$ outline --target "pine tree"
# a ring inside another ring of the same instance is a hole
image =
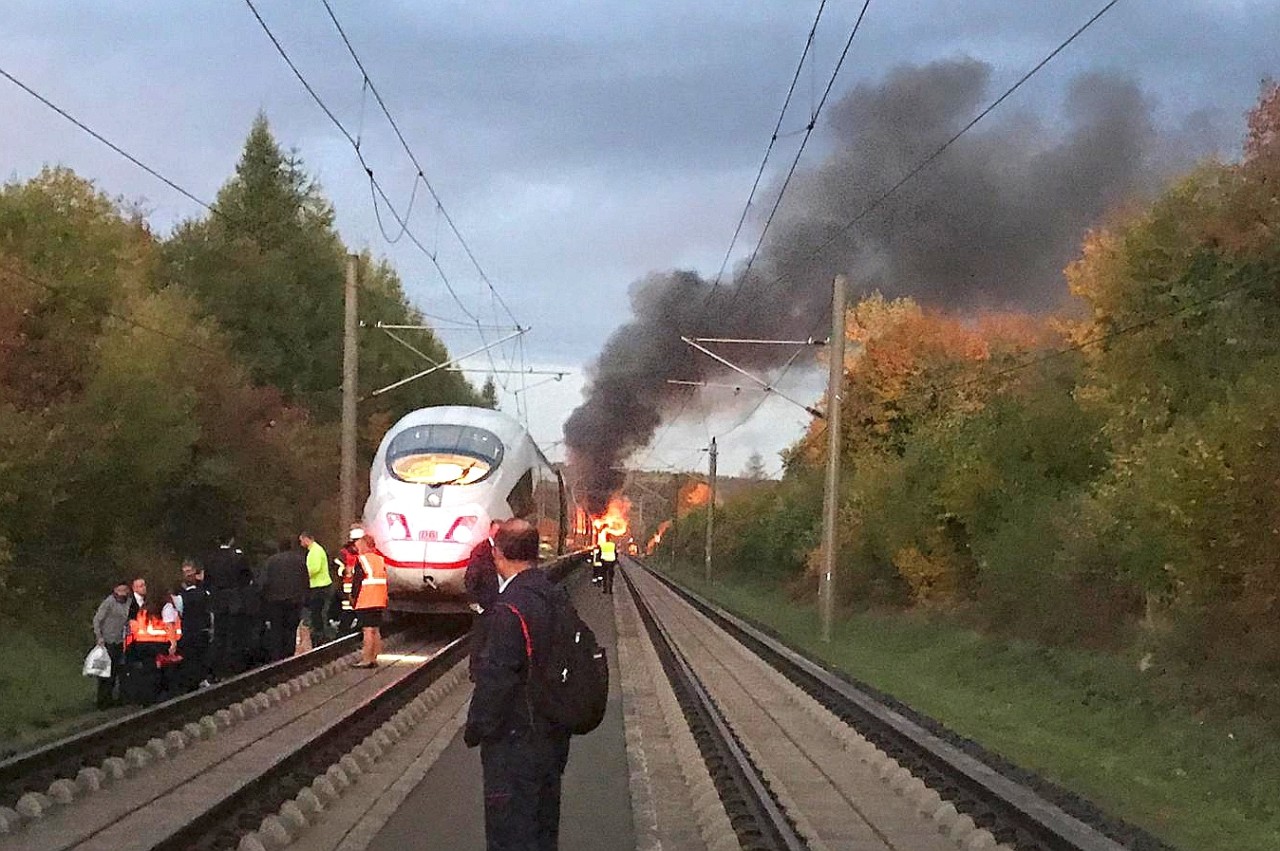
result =
[[[748,479],[757,481],[765,479],[767,475],[762,455],[758,451],[754,451],[749,457],[744,468],[743,477]]]
[[[479,404],[485,407],[497,410],[498,404],[497,391],[493,376],[488,376],[484,384],[480,393],[480,400]]]

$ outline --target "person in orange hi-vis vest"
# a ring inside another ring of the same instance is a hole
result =
[[[353,530],[358,557],[353,580],[354,608],[358,625],[362,631],[362,659],[353,667],[368,668],[376,667],[382,648],[380,629],[388,602],[387,574],[384,559],[375,550],[372,538],[360,530]]]
[[[129,621],[125,642],[125,659],[127,680],[122,689],[130,701],[146,705],[153,703],[165,696],[165,679],[158,663],[164,657],[176,654],[178,642],[181,637],[181,623],[168,594],[157,594],[148,597],[133,619]]]

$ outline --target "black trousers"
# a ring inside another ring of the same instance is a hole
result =
[[[107,709],[116,703],[116,697],[115,693],[117,685],[123,681],[124,650],[122,643],[108,643],[104,645],[109,655],[111,663],[111,672],[109,677],[98,678],[96,701],[97,709]]]
[[[264,642],[267,661],[274,661],[292,656],[295,650],[297,630],[301,619],[301,605],[294,601],[263,601],[263,611],[267,624]]]
[[[223,679],[241,673],[245,670],[247,647],[252,621],[250,616],[242,612],[216,612],[214,618],[213,633],[210,651],[210,661],[215,675]]]
[[[607,595],[612,595],[615,570],[616,566],[616,562],[604,562],[601,567],[603,591]]]
[[[333,590],[333,585],[320,588],[310,588],[307,603],[309,618],[309,624],[313,646],[318,646],[324,642],[328,629],[327,617]]]
[[[169,644],[165,642],[134,642],[124,654],[125,678],[121,685],[122,699],[126,702],[147,706],[167,698],[169,673],[156,667],[156,656],[168,652]]]
[[[209,654],[211,635],[206,629],[196,631],[186,631],[179,640],[178,651],[183,660],[178,667],[176,677],[177,691],[184,692],[195,690],[201,682],[210,676]]]
[[[568,736],[547,736],[517,730],[494,742],[483,742],[480,747],[483,777],[486,842],[487,851],[556,851],[558,844],[562,778],[569,752]]]

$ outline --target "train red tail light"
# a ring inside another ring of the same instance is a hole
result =
[[[405,515],[397,513],[387,513],[386,517],[389,535],[392,540],[410,540],[411,536],[408,524]]]
[[[454,521],[446,535],[444,540],[460,543],[469,543],[473,540],[474,532],[474,528],[478,519],[476,516],[463,516]]]

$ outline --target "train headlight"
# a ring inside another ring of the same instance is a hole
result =
[[[445,540],[464,544],[469,543],[473,540],[475,526],[478,519],[476,516],[463,516],[455,520],[445,537]]]
[[[411,536],[406,516],[398,513],[387,513],[386,517],[389,536],[392,540],[410,540]]]

